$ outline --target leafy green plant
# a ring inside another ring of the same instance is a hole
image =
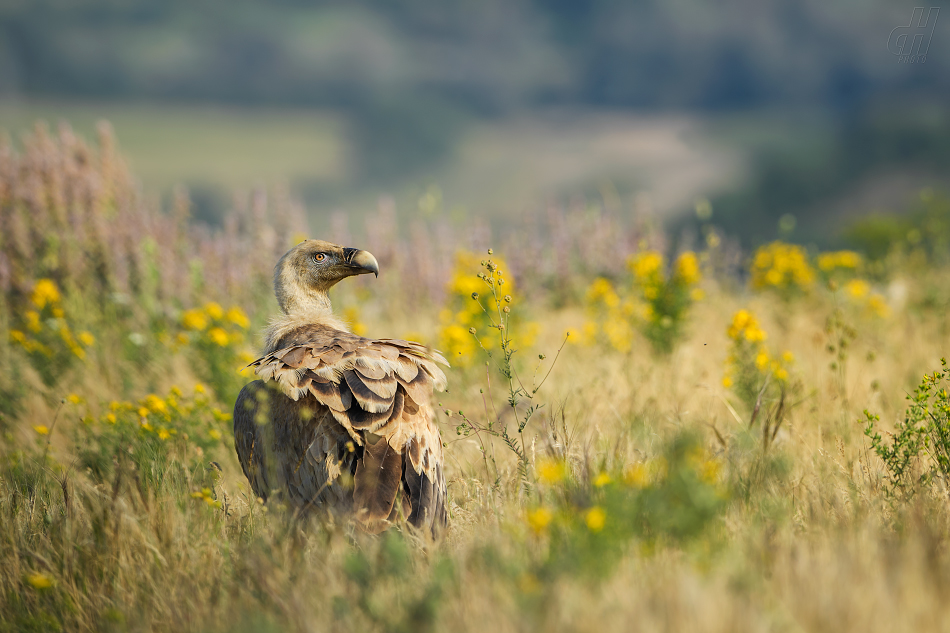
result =
[[[872,451],[883,461],[886,472],[886,490],[894,496],[910,496],[916,491],[917,486],[939,478],[950,484],[950,369],[946,359],[942,357],[940,370],[924,376],[912,396],[908,396],[909,405],[905,412],[904,419],[895,425],[895,431],[887,434],[891,440],[885,440],[878,429],[879,417],[865,410],[865,423],[864,434],[870,439]]]
[[[656,353],[669,354],[683,335],[689,307],[704,296],[702,290],[697,287],[702,278],[698,256],[690,251],[684,252],[676,259],[669,274],[664,273],[664,257],[656,251],[646,251],[631,258],[628,262],[628,267],[634,275],[634,283],[646,308],[640,326],[641,331]]]

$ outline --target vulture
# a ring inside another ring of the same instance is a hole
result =
[[[287,252],[275,266],[274,289],[281,312],[267,328],[262,356],[249,365],[259,378],[245,386],[236,400],[233,418],[236,453],[255,494],[264,501],[278,497],[301,511],[317,509],[353,517],[362,529],[374,534],[402,521],[434,535],[447,524],[446,487],[443,471],[443,446],[431,403],[433,389],[445,390],[447,378],[437,364],[449,365],[441,354],[417,343],[402,340],[365,338],[354,334],[332,312],[328,290],[345,277],[379,272],[377,260],[371,253],[318,240],[306,240]]]

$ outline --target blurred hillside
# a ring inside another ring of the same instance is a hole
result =
[[[243,108],[237,117],[264,112],[293,122],[299,134],[239,121],[221,137],[295,138],[298,145],[266,152],[284,157],[271,164],[313,205],[364,205],[381,191],[420,193],[426,182],[455,179],[472,147],[485,144],[477,132],[508,136],[505,124],[539,111],[685,113],[719,122],[748,117],[752,128],[727,124],[722,147],[741,147],[752,157],[746,179],[713,203],[725,223],[754,240],[774,234],[778,216],[802,217],[803,238],[823,232],[807,228],[809,217],[825,217],[828,209],[847,210],[868,193],[865,181],[901,170],[883,198],[896,200],[941,172],[944,160],[929,148],[947,134],[950,64],[946,20],[937,24],[925,64],[900,64],[887,45],[893,28],[909,23],[912,6],[876,0],[832,4],[809,0],[730,1],[713,6],[693,0],[620,2],[610,0],[425,3],[414,0],[303,3],[298,0],[217,4],[162,0],[125,3],[112,0],[7,0],[0,5],[0,99],[32,114],[53,110],[55,118],[76,115],[72,104],[146,104]],[[624,161],[606,166],[580,148],[573,160],[597,166],[573,170],[565,184],[579,192],[609,178],[620,189],[641,187],[645,177]],[[228,182],[201,174],[197,168],[191,185],[218,184],[203,197],[226,199]],[[785,131],[777,143],[745,143],[751,133],[778,127]],[[17,130],[24,114],[2,110],[0,127]],[[141,125],[116,125],[121,139],[133,145]],[[206,121],[183,110],[189,132],[210,128]],[[220,151],[213,157],[260,151],[254,144]],[[244,183],[246,168],[228,169],[226,160],[220,168]],[[162,134],[156,134],[157,151],[147,144],[143,156],[161,156]],[[821,174],[801,192],[800,179],[813,180],[809,169]],[[553,133],[575,127],[570,119],[555,126]],[[692,206],[686,199],[675,202],[681,212]],[[195,163],[219,162],[197,153]],[[155,180],[178,178],[174,168]],[[164,163],[182,168],[180,158]],[[318,121],[303,123],[310,111]],[[152,178],[147,166],[136,171]]]

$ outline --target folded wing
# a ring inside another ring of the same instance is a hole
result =
[[[285,336],[271,353],[252,363],[263,382],[272,381],[279,392],[294,402],[316,400],[349,435],[359,455],[355,468],[353,494],[353,510],[364,529],[375,533],[384,529],[402,512],[415,526],[436,528],[444,524],[446,519],[442,445],[430,401],[434,389],[445,390],[446,378],[438,364],[448,364],[441,355],[416,343],[390,339],[369,339],[321,325],[304,326]],[[274,418],[276,426],[287,422]]]

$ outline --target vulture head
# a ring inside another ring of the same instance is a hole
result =
[[[274,283],[276,296],[282,311],[286,314],[313,309],[328,309],[330,305],[328,290],[344,278],[356,275],[372,273],[378,277],[379,267],[376,258],[369,252],[352,248],[347,248],[320,240],[305,240],[285,254],[276,265]]]

